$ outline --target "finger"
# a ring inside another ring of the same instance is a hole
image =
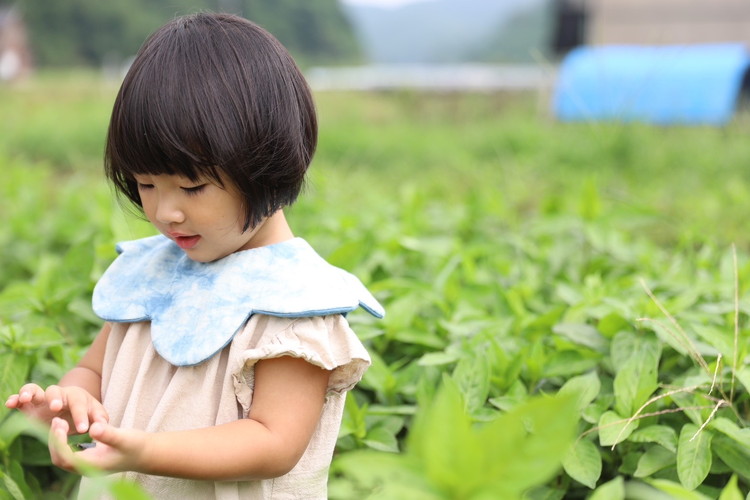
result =
[[[50,385],[45,392],[45,398],[48,402],[49,410],[56,413],[61,411],[65,406],[63,393],[61,387],[54,385]]]
[[[23,386],[19,392],[19,404],[23,405],[24,404],[29,403],[35,400],[38,403],[42,401],[43,399],[44,392],[40,386],[36,384],[31,383]]]
[[[127,430],[116,427],[107,423],[96,422],[91,425],[89,432],[90,437],[95,441],[118,450],[122,453],[127,454],[132,447],[136,445],[133,439],[137,439],[136,435]]]
[[[67,444],[67,437],[69,430],[69,425],[67,421],[56,416],[51,422],[49,437],[49,450],[52,461],[56,466],[69,471],[74,471],[73,460],[73,453]]]
[[[118,447],[119,442],[117,428],[106,423],[100,422],[94,422],[90,427],[89,434],[93,440],[115,447]]]
[[[89,412],[90,416],[90,422],[92,423],[96,422],[105,423],[109,423],[109,416],[106,410],[100,402],[93,400],[94,402]]]
[[[90,422],[89,419],[89,405],[86,394],[78,391],[67,392],[67,398],[66,403],[74,426],[77,433],[81,434],[86,433],[89,429]]]
[[[18,394],[14,394],[10,396],[9,396],[5,403],[5,407],[9,408],[10,409],[14,409],[18,408],[19,404],[19,396]]]

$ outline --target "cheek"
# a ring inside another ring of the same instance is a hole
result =
[[[141,206],[146,218],[152,221],[154,220],[155,204],[151,196],[141,194]]]
[[[233,233],[237,232],[241,232],[244,224],[244,212],[240,203],[233,199],[223,199],[220,204],[215,205],[215,211],[214,213],[218,215],[217,220],[218,224],[217,225],[227,232]]]

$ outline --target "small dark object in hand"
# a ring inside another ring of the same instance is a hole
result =
[[[89,442],[87,443],[79,443],[76,445],[79,450],[84,450],[95,447],[97,443],[93,442]]]

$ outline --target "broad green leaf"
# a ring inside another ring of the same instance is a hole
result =
[[[430,406],[417,414],[409,435],[409,449],[421,467],[427,479],[441,490],[463,494],[476,488],[476,484],[482,482],[483,445],[473,430],[470,418],[466,412],[460,391],[454,380],[446,376],[443,380],[443,384]]]
[[[366,414],[366,408],[360,407],[357,403],[355,396],[353,392],[349,392],[346,396],[344,412],[339,432],[339,437],[346,436],[352,434],[361,440],[366,435],[367,429],[365,420]]]
[[[457,361],[461,358],[461,352],[450,352],[440,351],[438,352],[432,352],[425,354],[419,359],[418,364],[421,366],[438,366],[451,364]]]
[[[580,412],[594,400],[599,393],[601,386],[597,373],[593,371],[585,375],[582,375],[570,378],[558,391],[560,395],[572,394],[576,399],[577,410]]]
[[[407,327],[396,331],[394,335],[394,339],[407,345],[411,345],[418,346],[435,350],[439,350],[445,348],[445,340],[433,332],[422,329]]]
[[[485,405],[490,391],[490,361],[486,350],[475,349],[468,355],[461,358],[457,364],[451,376],[458,386],[463,396],[468,411],[472,413]]]
[[[384,321],[389,336],[395,337],[409,328],[424,303],[424,298],[419,290],[413,290],[402,295],[395,300],[390,302],[387,317]]]
[[[598,190],[596,181],[592,178],[588,178],[584,183],[580,199],[579,210],[581,217],[586,220],[595,220],[600,214],[602,207],[601,199]]]
[[[614,336],[610,344],[610,356],[613,367],[616,372],[620,370],[627,360],[633,357],[634,353],[637,352],[642,337],[631,331],[621,331]]]
[[[625,494],[624,481],[622,476],[618,476],[613,479],[603,484],[597,488],[589,498],[588,500],[625,500]]]
[[[672,451],[670,451],[659,445],[655,445],[648,448],[638,461],[637,468],[633,475],[635,477],[648,477],[659,471],[676,463],[676,454]]]
[[[444,382],[431,405],[418,413],[408,438],[407,454],[430,483],[440,490],[450,494],[450,498],[468,498],[470,494],[482,499],[493,495],[497,498],[516,498],[529,487],[541,484],[559,469],[563,455],[572,442],[577,420],[574,401],[572,397],[535,398],[525,402],[489,423],[474,426],[465,410],[459,389],[450,377],[445,377]]]
[[[732,359],[733,347],[733,333],[723,328],[719,328],[713,325],[708,325],[697,323],[692,326],[692,330],[712,347],[718,352],[719,352],[728,360]]]
[[[581,323],[559,323],[552,328],[553,332],[566,338],[575,343],[592,349],[599,352],[606,352],[607,346],[607,341],[593,326]]]
[[[504,396],[500,396],[495,398],[491,398],[488,400],[490,404],[499,409],[504,411],[508,411],[519,404],[528,399],[528,390],[520,379],[513,382]]]
[[[736,441],[725,435],[721,434],[716,434],[712,441],[712,448],[718,457],[735,472],[741,476],[747,481],[750,480],[750,450]]]
[[[375,353],[371,353],[371,365],[364,375],[362,381],[363,386],[369,387],[381,394],[382,400],[389,401],[394,393],[398,390],[398,381],[394,373],[394,369],[389,366],[382,357]]]
[[[629,423],[627,418],[623,418],[617,413],[613,411],[606,411],[600,418],[598,426],[600,446],[610,446],[621,442],[628,438],[633,431],[639,427],[639,420],[636,419]]]
[[[330,469],[334,475],[343,475],[353,486],[357,493],[356,498],[390,498],[412,498],[422,500],[448,500],[430,485],[422,471],[409,460],[406,455],[387,453],[367,450],[348,452],[335,458]]]
[[[696,491],[689,489],[678,483],[663,479],[650,479],[652,480],[647,480],[648,484],[666,493],[674,500],[711,500],[711,498]]]
[[[733,474],[730,479],[726,486],[723,488],[718,500],[743,500],[743,496],[738,486],[737,481],[737,475]]]
[[[712,433],[705,428],[696,435],[699,427],[693,424],[685,424],[682,428],[679,438],[677,454],[677,471],[680,481],[685,488],[692,490],[702,483],[710,471],[712,459],[711,446]]]
[[[382,425],[378,425],[368,430],[367,434],[363,441],[368,446],[376,450],[387,452],[399,452],[398,442],[393,431]]]
[[[9,395],[14,394],[18,391],[27,379],[30,365],[29,358],[23,355],[16,354],[9,352],[0,352],[0,395],[6,399]],[[0,420],[10,411],[4,405],[0,405]]]
[[[555,284],[555,295],[563,302],[571,306],[575,305],[582,301],[583,298],[579,291],[572,287],[567,283],[563,282],[559,282]]]
[[[21,489],[15,481],[8,475],[1,470],[0,471],[0,478],[5,489],[11,496],[15,500],[25,500],[25,496]]]
[[[635,480],[633,481],[629,481],[625,483],[625,498],[628,500],[674,500],[674,497],[644,482]]]
[[[368,408],[368,415],[414,415],[417,410],[417,405],[398,405],[394,406],[386,405],[370,405]]]
[[[744,387],[746,392],[750,393],[750,366],[744,365],[736,371],[735,375],[737,379]]]
[[[543,484],[559,469],[564,456],[573,442],[578,419],[574,397],[538,397],[532,398],[479,429],[479,441],[486,451],[485,460],[481,473],[483,478],[492,478],[491,491],[495,491],[495,498],[515,498],[530,487]]]
[[[591,441],[587,439],[578,439],[570,448],[563,460],[562,464],[565,471],[570,477],[592,489],[594,489],[601,474],[602,466],[602,459],[598,447]]]
[[[631,324],[623,315],[615,312],[611,312],[600,319],[597,326],[598,330],[608,337],[613,337],[621,331],[629,328]]]
[[[686,341],[680,337],[674,334],[674,327],[664,322],[648,322],[647,324],[656,334],[661,341],[668,345],[678,353],[685,357],[690,357],[690,351],[686,345]]]
[[[120,480],[112,483],[109,487],[110,493],[115,500],[152,500],[152,497],[148,494],[137,484],[124,480]]]
[[[594,424],[598,422],[603,414],[610,405],[608,404],[596,404],[600,401],[595,401],[591,404],[585,408],[581,411],[581,418],[586,422]]]
[[[670,397],[682,410],[683,413],[696,425],[702,425],[703,420],[703,416],[700,409],[695,409],[696,407],[705,406],[707,401],[703,398],[692,393],[686,392],[672,394]],[[685,383],[684,386],[690,387],[698,384]]]
[[[622,331],[615,335],[611,342],[609,352],[615,372],[621,370],[625,363],[634,357],[645,357],[658,360],[661,354],[661,347],[654,335],[647,332]]]
[[[524,359],[529,378],[533,381],[540,379],[545,368],[548,357],[544,344],[541,342],[533,342],[524,355]]]
[[[585,354],[578,350],[565,349],[565,350],[553,352],[543,369],[543,373],[544,377],[568,377],[579,374],[594,369],[600,361],[598,357],[593,357],[588,353]]]
[[[614,381],[615,407],[619,414],[632,415],[649,399],[657,388],[658,367],[661,351],[658,345],[650,335],[637,337],[631,333],[633,340],[629,345],[631,353],[629,357],[620,362]],[[628,338],[624,335],[620,334],[615,339]],[[613,342],[612,352],[614,353],[616,348]]]
[[[720,432],[731,438],[735,441],[750,450],[750,428],[740,428],[732,421],[724,417],[719,417],[712,420],[709,424],[711,428]]]
[[[649,426],[636,430],[629,438],[630,442],[644,443],[648,442],[658,444],[674,453],[677,449],[678,438],[675,430],[671,427],[664,425],[649,425]]]
[[[527,316],[528,312],[527,312],[522,293],[518,290],[513,288],[503,291],[503,295],[506,301],[514,316],[519,318],[523,318]]]
[[[22,412],[11,412],[0,424],[0,452],[5,446],[9,446],[19,435],[24,434],[34,436],[41,442],[46,442],[48,433],[48,429],[45,425],[27,417]]]
[[[561,500],[565,497],[566,490],[563,489],[551,488],[547,486],[541,486],[539,487],[533,488],[525,492],[523,496],[523,500]]]

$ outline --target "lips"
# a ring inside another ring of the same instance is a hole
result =
[[[193,248],[197,244],[202,237],[199,235],[192,235],[192,236],[170,233],[170,236],[177,245],[181,248],[185,250]]]

